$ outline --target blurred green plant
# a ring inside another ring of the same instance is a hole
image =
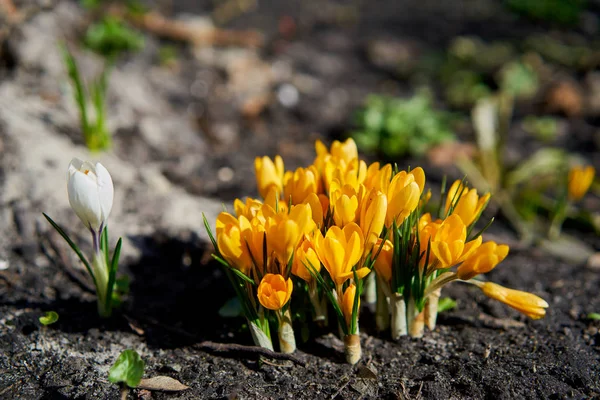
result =
[[[73,93],[74,99],[79,109],[81,128],[86,146],[92,151],[100,151],[109,149],[112,143],[112,139],[106,123],[106,103],[107,79],[109,67],[105,67],[101,74],[86,87],[81,77],[77,63],[74,57],[67,47],[63,47],[63,58],[74,90]],[[91,115],[93,113],[95,118],[92,120]]]
[[[547,34],[538,34],[527,37],[524,43],[524,49],[538,53],[541,57],[549,62],[561,65],[565,67],[580,70],[589,70],[597,67],[600,63],[600,47],[598,41],[590,43],[582,37],[574,36],[570,36],[568,42],[559,39]]]
[[[579,20],[580,14],[585,8],[587,0],[505,0],[506,6],[515,13],[533,19],[555,23],[563,25],[575,25]]]
[[[497,79],[501,90],[515,98],[520,99],[529,99],[535,95],[539,88],[539,81],[536,73],[530,65],[519,61],[513,61],[503,66],[498,75]]]
[[[144,42],[143,35],[127,26],[121,19],[111,16],[107,16],[98,22],[89,26],[84,37],[84,43],[90,49],[106,58],[109,62],[113,62],[116,57],[128,52],[138,51],[143,48]]]
[[[555,117],[547,116],[539,116],[529,115],[524,118],[523,123],[523,129],[527,132],[543,142],[552,142],[558,137],[559,125],[558,121]]]
[[[430,95],[424,91],[420,91],[410,99],[392,98],[376,95],[371,95],[367,97],[364,107],[355,114],[357,128],[351,135],[361,150],[367,152],[377,152],[389,157],[405,155],[422,155],[430,148],[443,142],[454,140],[454,135],[449,125],[453,116],[449,113],[437,110],[432,107]]]

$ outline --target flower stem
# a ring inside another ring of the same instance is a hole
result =
[[[415,338],[419,338],[423,336],[424,330],[424,311],[419,312],[412,296],[409,300],[407,310],[407,319],[409,323],[409,333],[411,337]]]
[[[362,355],[362,351],[360,341],[360,336],[357,334],[349,334],[344,337],[344,351],[347,362],[352,365],[356,364],[360,359]]]
[[[279,324],[278,330],[278,334],[280,349],[281,352],[287,354],[293,353],[296,349],[296,344],[294,332],[292,325],[292,321],[290,308],[288,307],[286,311],[282,313],[281,310],[277,311],[277,315]]]
[[[107,301],[107,297],[109,278],[109,273],[105,255],[100,248],[100,234],[92,231],[94,252],[92,260],[92,269],[95,280],[96,286],[97,300],[98,312],[101,317],[105,318],[110,316],[112,312],[111,302]]]
[[[391,310],[391,331],[392,339],[397,340],[402,336],[407,334],[407,312],[406,303],[403,296],[399,293],[393,293],[390,298]]]
[[[424,314],[425,322],[427,326],[430,330],[434,330],[436,325],[438,310],[439,299],[441,295],[441,288],[438,288],[430,294],[426,301],[425,305]]]

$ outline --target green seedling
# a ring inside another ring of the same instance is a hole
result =
[[[52,324],[59,320],[59,314],[54,311],[47,311],[43,316],[39,317],[39,321],[42,325],[47,326]]]
[[[389,157],[405,155],[422,155],[430,148],[443,142],[454,140],[454,135],[450,127],[451,115],[433,108],[430,96],[424,92],[421,92],[409,99],[390,98],[374,95],[368,97],[365,106],[357,113],[356,118],[358,129],[351,133],[359,148],[367,152],[377,152]]]
[[[114,364],[109,371],[108,380],[112,383],[124,385],[130,388],[134,388],[138,386],[144,373],[145,363],[140,357],[138,353],[134,350],[129,349],[122,352]]]

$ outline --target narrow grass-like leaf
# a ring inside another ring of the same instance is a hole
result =
[[[106,265],[109,265],[109,278],[107,288],[106,309],[111,311],[112,307],[112,296],[114,288],[120,255],[122,243],[122,238],[119,238],[114,251],[111,263]]]
[[[78,247],[69,237],[62,228],[51,219],[47,214],[43,213],[44,216],[48,221],[70,246],[80,259],[82,261],[93,280],[94,286],[97,287],[96,280],[91,267],[89,263]]]

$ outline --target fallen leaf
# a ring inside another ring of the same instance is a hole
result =
[[[182,391],[190,388],[177,380],[173,378],[166,376],[157,376],[150,378],[146,379],[142,379],[137,387],[143,389],[158,391]]]

